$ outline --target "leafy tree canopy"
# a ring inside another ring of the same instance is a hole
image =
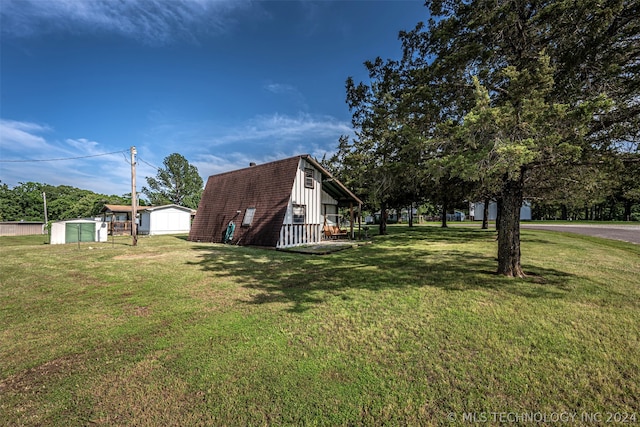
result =
[[[198,172],[197,168],[189,163],[183,156],[177,153],[173,153],[165,158],[163,162],[164,168],[159,169],[155,178],[151,177],[146,177],[148,187],[143,187],[142,192],[149,198],[151,205],[175,204],[196,209],[200,201],[203,190],[203,181]]]

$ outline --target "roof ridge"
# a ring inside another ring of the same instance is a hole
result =
[[[301,154],[297,155],[264,163],[256,164],[252,166],[247,166],[242,168],[211,175],[209,176],[221,176],[227,174],[234,173],[245,170],[250,169],[260,168],[282,162],[289,161],[293,159],[307,158],[311,155],[307,154]]]

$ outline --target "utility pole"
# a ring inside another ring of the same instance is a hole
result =
[[[135,246],[137,245],[137,227],[136,225],[137,207],[136,176],[136,163],[135,156],[137,153],[135,146],[130,147],[131,157],[131,181],[132,189],[131,193],[132,213],[131,223],[132,241],[132,245]]]
[[[47,206],[46,193],[44,192],[42,193],[44,205],[44,213],[45,227],[48,221]]]
[[[42,197],[43,195],[44,209],[44,221],[45,219],[44,228],[45,234],[48,234],[48,220],[47,207],[46,194],[43,190]]]

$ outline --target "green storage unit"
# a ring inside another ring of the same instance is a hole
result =
[[[86,242],[95,242],[95,223],[67,223],[65,229],[65,243]]]

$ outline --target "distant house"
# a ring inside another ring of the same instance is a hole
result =
[[[474,220],[478,221],[482,221],[484,217],[484,202],[479,202],[475,203],[470,203],[470,215]],[[524,201],[522,206],[520,210],[520,219],[525,221],[532,220],[531,205],[530,201]],[[491,221],[496,220],[497,216],[497,204],[494,200],[489,203],[488,216],[488,220]]]
[[[57,221],[52,223],[51,227],[50,244],[60,244],[82,242],[106,242],[108,233],[107,223],[101,220],[83,219],[75,219],[71,220]]]
[[[7,222],[0,222],[0,236],[13,236],[36,235],[45,234],[44,222],[26,221],[9,221]]]
[[[137,222],[137,230],[138,234],[156,235],[165,234],[175,234],[188,233],[190,230],[191,220],[195,212],[194,210],[174,204],[159,206],[138,206],[136,210]],[[114,235],[131,235],[131,225],[132,207],[129,205],[114,205],[106,204],[101,211],[104,221],[109,224],[109,234]]]
[[[251,245],[280,248],[318,242],[331,235],[336,230],[338,207],[359,207],[362,202],[308,154],[250,167],[209,177],[189,235],[189,240],[220,243],[225,242],[242,245]]]
[[[195,210],[174,204],[169,205],[149,207],[140,207],[138,230],[138,234],[158,235],[163,234],[176,234],[189,233],[191,226],[191,219],[193,214],[195,214]]]
[[[131,235],[131,231],[132,205],[119,205],[107,204],[102,208],[101,212],[104,221],[108,223],[108,231],[110,235]],[[138,210],[142,208],[138,206]]]

